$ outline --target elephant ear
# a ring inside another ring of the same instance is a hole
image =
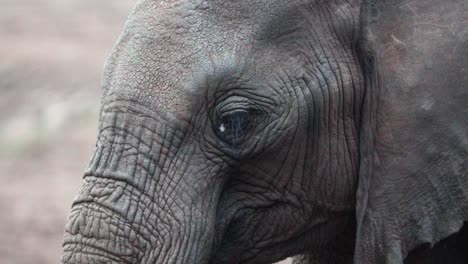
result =
[[[466,69],[467,63],[467,22],[464,16],[464,0],[387,0],[377,1],[366,0],[361,11],[361,30],[360,50],[366,83],[366,93],[362,109],[360,174],[357,195],[357,229],[355,255],[355,263],[402,263],[410,251],[423,244],[431,245],[459,230],[468,218],[468,86]]]

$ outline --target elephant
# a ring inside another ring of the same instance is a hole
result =
[[[462,248],[468,235],[463,225],[468,219],[468,143],[467,34],[463,0],[236,0],[139,0],[133,9],[104,69],[98,134],[94,153],[84,173],[82,184],[72,205],[63,240],[62,263],[66,263],[251,264],[273,263],[293,256],[295,263],[425,263],[434,259],[431,254]],[[467,263],[466,254],[447,254],[460,256],[459,263]],[[450,246],[438,246],[448,239]]]

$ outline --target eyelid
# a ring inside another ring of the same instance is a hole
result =
[[[241,112],[249,113],[254,112],[251,108],[245,107],[235,107],[237,108],[224,109],[219,111],[219,118],[223,118],[227,116],[232,115],[236,113],[243,113]]]
[[[230,100],[227,102],[222,102],[219,106],[218,110],[218,114],[221,116],[223,115],[227,112],[242,111],[250,111],[251,109],[255,109],[255,108],[252,103],[248,102],[246,99],[242,100],[237,100],[233,99],[235,100]]]

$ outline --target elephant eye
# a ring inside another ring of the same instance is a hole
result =
[[[245,138],[251,128],[252,118],[252,113],[246,110],[236,110],[238,111],[231,112],[227,114],[222,115],[216,125],[215,130],[219,138],[233,147],[235,147],[241,143]]]

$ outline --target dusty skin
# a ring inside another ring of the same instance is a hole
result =
[[[466,23],[463,0],[298,0],[241,0],[237,1],[173,0],[140,0],[131,14],[107,63],[102,85],[103,92],[97,144],[65,226],[62,262],[69,264],[87,263],[246,264],[270,264],[295,255],[295,263],[429,263],[438,258],[444,263],[468,262],[458,246],[465,246],[463,225],[468,219],[467,137],[468,119],[466,80]],[[456,233],[454,246],[429,248],[436,243],[446,245]]]
[[[83,170],[94,147],[99,103],[100,86],[103,64],[122,28],[123,24],[135,0],[59,0],[3,0],[0,11],[0,112],[0,264],[58,263],[60,259],[63,229],[71,203],[80,183]]]

